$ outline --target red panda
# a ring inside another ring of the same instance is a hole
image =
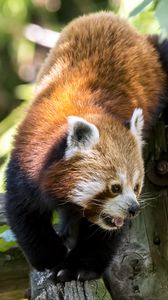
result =
[[[159,43],[159,37],[150,37],[141,35],[127,22],[109,12],[101,12],[80,17],[69,24],[62,32],[58,41],[49,54],[41,69],[37,81],[37,86],[33,101],[22,124],[17,133],[7,172],[7,196],[6,209],[9,223],[25,255],[32,266],[39,270],[54,269],[56,278],[63,281],[74,279],[85,280],[99,277],[108,265],[120,242],[122,234],[126,227],[127,220],[137,215],[139,208],[138,198],[142,189],[144,173],[142,151],[143,135],[156,118],[157,114],[167,101],[168,45],[167,41]],[[60,215],[60,228],[57,234],[52,226],[52,212],[56,209]],[[103,234],[107,231],[111,231],[110,235]]]

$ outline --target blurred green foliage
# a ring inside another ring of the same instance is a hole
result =
[[[12,233],[10,229],[9,231],[9,226],[7,225],[3,225],[1,226],[0,227],[0,251],[3,252],[7,251],[7,250],[16,245],[15,238]]]
[[[140,32],[147,34],[152,34],[156,33],[166,37],[168,30],[168,0],[86,0],[19,0],[15,1],[11,0],[0,0],[0,52],[1,56],[0,63],[0,152],[0,192],[5,192],[5,186],[4,182],[5,176],[5,171],[12,146],[12,141],[19,123],[24,116],[27,103],[33,96],[33,83],[37,73],[49,49],[49,45],[42,45],[38,39],[33,41],[26,34],[26,30],[33,24],[37,24],[41,29],[49,29],[53,31],[59,31],[73,18],[85,13],[102,10],[112,10],[116,13],[126,18],[137,27]],[[10,242],[7,243],[0,238],[0,251],[7,250]],[[3,227],[0,230],[6,231],[8,229]]]

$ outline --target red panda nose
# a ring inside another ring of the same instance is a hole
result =
[[[129,205],[128,212],[130,215],[130,216],[134,216],[138,213],[140,209],[140,205],[137,203],[133,203],[133,205],[132,203],[130,207]]]

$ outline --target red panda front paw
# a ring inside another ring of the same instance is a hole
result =
[[[82,269],[74,271],[75,270],[65,269],[61,269],[56,275],[55,280],[61,282],[65,282],[73,280],[85,281],[88,280],[93,280],[97,279],[101,277],[101,274],[96,272],[92,270],[84,270]]]
[[[70,262],[69,261],[65,261],[64,263],[57,267],[53,269],[52,280],[58,282],[65,282],[73,280],[77,280],[81,281],[92,280],[100,278],[103,272],[103,270],[98,267],[98,263],[97,266],[90,261],[90,264],[86,259],[86,263],[83,261],[76,261],[74,260]]]

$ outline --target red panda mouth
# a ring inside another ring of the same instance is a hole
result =
[[[103,214],[102,217],[103,221],[107,226],[112,228],[113,229],[121,228],[124,224],[124,218],[120,217],[113,217],[109,215],[105,214]]]
[[[122,227],[124,224],[124,219],[120,217],[116,217],[112,219],[112,224],[113,224],[117,227]]]

